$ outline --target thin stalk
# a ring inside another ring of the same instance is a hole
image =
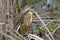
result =
[[[13,40],[16,40],[14,38],[6,34],[1,31],[0,32],[1,34]]]
[[[15,36],[18,40],[20,38],[9,30],[7,31],[10,32],[13,36],[14,34],[14,38]]]

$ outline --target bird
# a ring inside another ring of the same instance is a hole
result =
[[[21,26],[19,30],[19,33],[24,36],[25,35],[27,34],[32,23],[33,17],[33,16],[32,12],[28,11],[27,14],[26,13],[23,19],[23,24],[22,22]],[[20,21],[21,21],[21,20],[20,19]]]

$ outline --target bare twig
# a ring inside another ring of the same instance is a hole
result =
[[[47,39],[52,40],[46,32],[45,35],[49,38]]]
[[[23,36],[16,31],[14,30],[16,33],[17,34],[21,37],[25,39],[26,40]]]
[[[60,29],[60,26],[58,26],[53,32],[53,34],[56,32],[59,27]]]
[[[16,31],[18,32],[19,28],[20,30],[20,25],[19,25]]]

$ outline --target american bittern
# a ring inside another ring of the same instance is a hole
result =
[[[23,20],[23,24],[21,24],[21,28],[19,29],[19,33],[23,35],[26,35],[27,31],[28,32],[30,25],[31,27],[33,15],[32,12],[28,11],[26,15],[24,16]]]

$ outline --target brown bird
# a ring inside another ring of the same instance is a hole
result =
[[[23,20],[23,24],[21,24],[21,28],[19,29],[19,33],[23,35],[26,35],[29,30],[30,27],[32,23],[33,16],[32,12],[28,11],[26,15],[25,15]]]

